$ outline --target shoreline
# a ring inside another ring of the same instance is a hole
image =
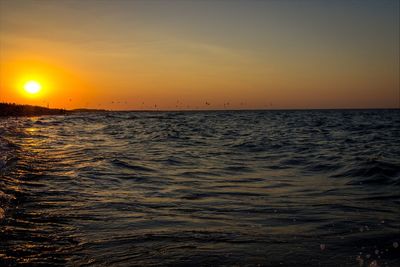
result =
[[[70,112],[64,109],[52,109],[44,107],[29,105],[22,105],[10,103],[0,103],[0,117],[12,117],[31,116],[52,115],[64,115],[69,113]]]
[[[49,108],[38,106],[30,105],[26,105],[11,103],[0,103],[0,118],[17,117],[32,117],[48,115],[67,115],[75,113],[96,112],[107,112],[107,110],[93,109],[76,109],[72,110]]]

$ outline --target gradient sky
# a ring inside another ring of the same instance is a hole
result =
[[[221,1],[107,1],[97,0],[75,1],[56,1],[0,0],[0,101],[44,105],[49,103],[50,107],[70,108],[145,109],[156,107],[160,109],[213,109],[228,108],[399,108],[399,17],[400,9],[398,0],[356,1]],[[37,80],[43,85],[42,93],[32,98],[22,93],[23,82],[30,79]]]

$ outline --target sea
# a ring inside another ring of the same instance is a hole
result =
[[[400,110],[297,110],[255,111],[107,112],[79,113],[57,116],[0,118],[0,266],[357,266],[361,267],[400,266]]]

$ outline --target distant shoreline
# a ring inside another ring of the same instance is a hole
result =
[[[63,109],[52,109],[44,107],[28,105],[22,105],[11,103],[0,103],[0,117],[25,116],[30,116],[51,115],[64,115],[68,113],[69,112]]]
[[[23,105],[12,103],[0,103],[0,117],[23,117],[21,116],[29,117],[47,115],[66,115],[79,112],[104,112],[107,110],[84,109],[67,110],[65,109],[55,109],[38,106],[28,105]]]

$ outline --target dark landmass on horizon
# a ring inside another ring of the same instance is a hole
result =
[[[0,103],[0,117],[19,116],[30,116],[53,115],[64,115],[73,113],[78,112],[103,112],[108,110],[90,109],[76,109],[72,110],[60,109],[56,109],[30,105],[24,105],[12,103]]]
[[[67,113],[67,111],[63,109],[52,109],[44,107],[28,105],[21,105],[13,103],[0,103],[0,117],[13,116],[30,116],[51,115],[62,115]]]

